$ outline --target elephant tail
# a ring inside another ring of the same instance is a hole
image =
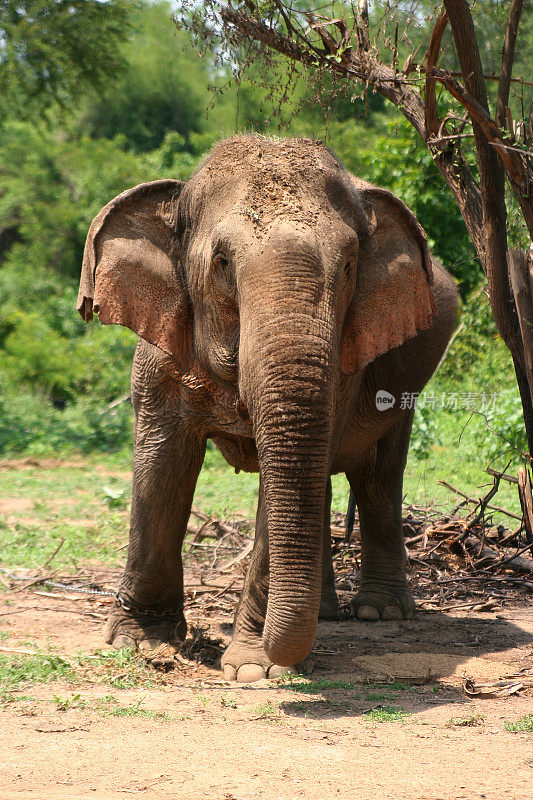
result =
[[[348,506],[345,519],[345,541],[346,543],[350,541],[353,531],[355,519],[355,497],[351,488],[349,497]]]

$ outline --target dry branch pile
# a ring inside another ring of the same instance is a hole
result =
[[[533,595],[533,514],[529,500],[531,493],[527,473],[519,471],[519,479],[493,472],[493,486],[479,501],[442,481],[457,497],[459,502],[452,512],[444,515],[435,509],[405,505],[403,523],[410,581],[419,610],[444,612],[453,610],[490,611],[507,602],[517,602]],[[184,547],[185,579],[185,607],[189,620],[200,625],[216,618],[222,622],[231,620],[242,587],[253,542],[253,523],[244,517],[223,521],[193,510]],[[79,571],[75,578],[50,570],[48,565],[38,572],[26,570],[0,571],[3,585],[17,591],[30,589],[51,599],[78,600],[93,598],[100,608],[112,602],[112,597],[101,597],[100,591],[111,595],[117,589],[119,574],[115,571]],[[344,514],[333,512],[331,525],[335,571],[342,616],[349,616],[349,602],[357,592],[360,571],[361,547],[356,517],[354,534],[347,538]],[[524,514],[522,518],[493,502],[502,479],[517,483],[523,503]],[[493,519],[495,515],[509,520],[510,527]]]
[[[523,519],[492,502],[502,479],[522,484],[520,496],[527,499],[531,493],[521,470],[519,479],[493,472],[493,485],[483,498],[477,500],[444,482],[441,482],[460,498],[460,502],[451,513],[444,515],[435,510],[408,505],[404,507],[403,523],[410,581],[419,609],[444,611],[457,610],[490,611],[507,601],[518,601],[533,593],[533,551],[532,520],[527,501],[523,499],[524,514]],[[336,524],[332,526],[335,568],[339,593],[346,606],[356,590],[360,563],[360,542],[346,543],[341,527],[342,515],[336,515]],[[506,517],[514,524],[512,531],[502,523],[494,523],[494,514]]]

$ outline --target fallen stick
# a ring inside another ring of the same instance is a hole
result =
[[[449,490],[463,497],[468,502],[471,504],[478,505],[480,501],[465,494],[465,493],[443,480],[439,480],[438,483],[442,485]],[[522,521],[522,517],[501,507],[490,504],[488,504],[484,507],[503,514],[511,518]]]
[[[221,566],[219,572],[225,572],[241,561],[247,556],[251,553],[254,544],[253,540],[250,540],[239,554],[235,557]]]
[[[53,571],[55,572],[49,574],[46,576],[34,579],[30,581],[23,583],[19,588],[14,590],[15,593],[18,593],[39,584],[44,583],[51,579],[56,574],[57,570]]]
[[[59,552],[63,546],[65,542],[65,538],[61,538],[59,543],[58,545],[51,555],[43,565],[44,569],[48,568],[51,563],[55,557]]]
[[[12,648],[0,646],[0,650],[1,652],[21,654],[35,656],[40,655],[38,652],[29,650],[16,648]]]
[[[530,550],[531,546],[529,544],[519,550],[513,555],[506,558],[495,561],[490,565],[491,569],[505,565],[509,565],[513,569],[520,572],[533,573],[533,561],[531,563],[522,558],[518,559],[519,556]]]
[[[491,468],[486,468],[486,472],[493,477],[499,476],[506,481],[514,484],[518,484],[518,480],[516,477],[509,475],[505,473],[500,473],[495,470]]]

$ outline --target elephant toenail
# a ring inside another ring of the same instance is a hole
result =
[[[401,609],[397,606],[393,606],[389,605],[384,608],[382,616],[382,620],[398,620],[404,618]]]
[[[270,679],[275,679],[287,674],[294,674],[295,670],[291,667],[285,667],[273,664],[269,668],[266,676]]]
[[[146,652],[154,649],[162,644],[160,639],[151,638],[150,639],[146,639],[141,642],[138,649],[142,652]]]
[[[237,681],[241,683],[251,683],[260,680],[265,677],[265,670],[258,664],[244,664],[237,670]]]
[[[236,681],[236,670],[233,666],[229,664],[225,664],[223,668],[224,679],[228,681]]]
[[[136,643],[134,638],[123,634],[119,634],[121,635],[116,636],[113,641],[113,645],[116,649],[120,649],[124,647],[128,647],[134,648],[136,647]]]
[[[361,605],[357,610],[357,618],[362,621],[376,621],[380,619],[380,615],[378,609],[372,606],[366,605]]]

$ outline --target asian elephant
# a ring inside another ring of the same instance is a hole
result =
[[[135,454],[128,561],[107,627],[107,642],[176,652],[172,647],[185,636],[181,548],[207,440],[212,438],[234,470],[259,471],[260,483],[254,550],[234,623],[233,639],[222,659],[225,677],[245,681],[273,675],[307,657],[314,645],[319,615],[334,618],[337,612],[330,539],[331,474],[345,472],[358,506],[363,550],[360,591],[353,603],[354,616],[364,621],[412,616],[414,605],[406,580],[401,514],[402,484],[413,414],[411,399],[423,388],[441,359],[454,326],[457,300],[453,281],[441,266],[431,261],[424,232],[410,210],[394,195],[351,176],[321,143],[308,139],[273,139],[243,134],[218,143],[189,181],[159,180],[127,190],[105,206],[93,221],[86,241],[78,305],[83,319],[125,325],[140,335],[132,370]]]

